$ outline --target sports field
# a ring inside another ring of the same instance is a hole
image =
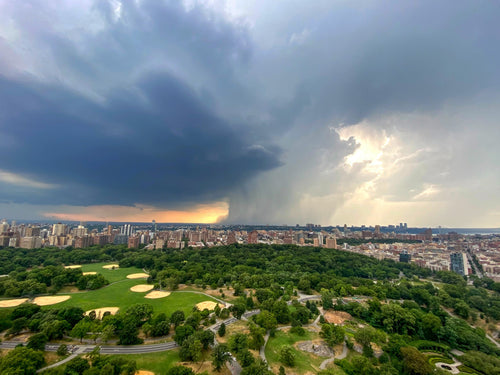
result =
[[[167,297],[155,299],[148,299],[144,297],[150,292],[132,292],[130,288],[137,285],[145,284],[145,279],[128,279],[126,275],[137,273],[144,272],[136,267],[110,270],[102,268],[107,263],[100,263],[96,264],[82,265],[82,272],[96,272],[100,273],[108,279],[111,284],[98,290],[69,293],[63,293],[72,297],[63,302],[46,307],[49,308],[59,308],[69,306],[77,306],[86,311],[103,307],[118,307],[122,310],[126,309],[128,306],[139,303],[146,303],[153,306],[155,313],[164,312],[168,315],[177,310],[181,310],[186,313],[190,313],[195,305],[204,301],[216,301],[207,296],[189,292],[173,292]]]
[[[92,264],[84,264],[81,268],[82,272],[96,272],[101,274],[111,283],[117,281],[126,279],[126,275],[137,273],[142,273],[143,270],[135,267],[125,268],[106,269],[102,267],[109,264],[115,264],[113,263],[94,263]]]

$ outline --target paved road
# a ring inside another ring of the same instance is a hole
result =
[[[100,345],[100,353],[109,355],[116,354],[140,354],[166,351],[174,349],[179,347],[177,343],[173,342],[146,345],[126,346]],[[73,345],[73,351],[71,355],[63,360],[39,370],[40,372],[46,369],[56,367],[71,360],[79,354],[90,353],[97,345]],[[230,362],[227,365],[233,375],[239,375],[243,369],[232,355]],[[4,341],[0,343],[0,348],[7,349],[12,349],[21,344],[26,344],[19,341]],[[244,312],[242,319],[246,320],[252,316],[260,313],[259,309]],[[299,295],[299,301],[311,300],[320,298],[320,296]],[[44,350],[53,352],[57,351],[59,345],[53,344],[47,344]],[[238,319],[232,317],[223,321],[227,326],[238,321]],[[220,322],[208,328],[213,332],[216,333],[222,323]],[[218,299],[205,293],[195,291],[195,293],[202,294],[215,299],[223,303],[227,306],[231,306],[226,302]],[[265,358],[265,344],[261,350],[261,357]]]
[[[100,354],[140,354],[158,352],[166,351],[174,349],[180,346],[175,342],[169,342],[165,343],[146,345],[124,346],[100,346]]]

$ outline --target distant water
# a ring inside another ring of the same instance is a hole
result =
[[[453,232],[456,232],[460,234],[469,235],[479,234],[483,235],[500,234],[500,228],[432,228],[433,234]]]

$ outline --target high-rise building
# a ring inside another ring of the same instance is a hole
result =
[[[22,248],[27,249],[31,249],[40,248],[41,246],[41,238],[39,237],[22,237],[20,243],[19,247]]]
[[[469,268],[467,258],[465,254],[460,252],[455,252],[457,253],[451,253],[450,256],[450,270],[459,274],[463,276],[469,274]]]
[[[337,242],[335,237],[329,237],[327,238],[326,239],[326,248],[333,249],[337,249]]]
[[[410,254],[406,251],[402,251],[399,255],[399,261],[405,263],[410,263],[411,261],[411,254]]]
[[[8,232],[9,228],[9,226],[8,222],[4,219],[0,224],[0,234]]]
[[[248,244],[257,244],[258,242],[258,232],[255,230],[248,234]]]
[[[74,236],[80,237],[84,236],[88,234],[88,230],[83,225],[79,225],[78,227],[73,229],[73,232]]]
[[[429,228],[427,229],[423,232],[425,240],[428,241],[432,241],[432,230],[433,229]]]
[[[120,234],[128,236],[130,236],[132,235],[134,231],[134,227],[133,226],[129,224],[124,224],[120,229]]]
[[[75,242],[74,244],[75,248],[85,248],[91,246],[93,242],[93,238],[87,235],[83,235],[85,236],[80,236],[75,238]]]
[[[234,231],[231,231],[227,236],[227,240],[226,242],[228,245],[233,244],[237,242],[236,237],[236,235]]]
[[[28,237],[40,236],[41,230],[41,228],[39,227],[32,227],[30,226],[25,229],[25,236]]]
[[[116,234],[114,238],[113,243],[117,245],[124,244],[128,244],[128,235],[124,234]]]
[[[163,248],[165,244],[165,240],[158,238],[157,237],[155,244],[155,248],[156,250],[160,249],[159,250],[163,249]]]
[[[0,246],[3,247],[8,247],[11,237],[5,235],[0,235]]]
[[[137,249],[139,246],[140,238],[136,236],[132,237],[129,237],[128,240],[128,248],[132,248]]]
[[[52,234],[53,235],[58,236],[62,236],[66,234],[67,227],[66,224],[58,223],[53,225]]]

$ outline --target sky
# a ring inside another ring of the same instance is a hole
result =
[[[255,224],[277,224],[368,225],[407,222],[409,226],[500,227],[500,12],[500,2],[485,0],[400,1],[288,0],[167,1],[155,0],[76,0],[69,2],[50,0],[0,1],[0,217],[8,219],[110,221],[137,221]]]

